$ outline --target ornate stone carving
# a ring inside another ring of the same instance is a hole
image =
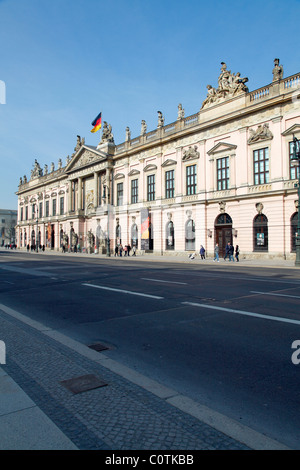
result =
[[[48,173],[48,166],[46,163],[44,166],[44,175],[47,175]]]
[[[131,134],[130,129],[127,125],[126,130],[126,135],[125,139],[126,143],[128,140],[129,142],[131,138]]]
[[[142,120],[141,123],[141,135],[145,135],[147,131],[147,125],[145,121],[146,120]]]
[[[74,165],[74,168],[80,167],[88,164],[92,162],[98,158],[94,153],[87,151],[84,148],[84,152],[77,161]]]
[[[191,145],[186,151],[185,149],[182,160],[184,161],[198,158],[200,157],[200,153],[197,150],[197,146],[195,145],[192,149]]]
[[[43,172],[39,164],[35,158],[35,161],[33,170],[31,170],[31,179],[35,179],[40,177],[43,176]]]
[[[51,163],[50,172],[53,173],[55,169],[55,167],[54,162]]]
[[[181,102],[178,106],[178,115],[177,120],[180,120],[184,118],[185,116],[185,112],[183,108]]]
[[[62,161],[61,157],[58,161],[58,169],[61,169],[62,167]]]
[[[280,59],[276,58],[274,60],[274,67],[272,72],[273,74],[273,81],[281,80],[283,77],[283,69],[282,65],[279,65],[279,60]]]
[[[261,141],[273,139],[273,135],[269,128],[269,124],[265,123],[266,124],[260,125],[258,126],[256,130],[250,129],[249,134],[250,132],[250,136],[248,140],[248,144],[250,144]]]
[[[213,104],[217,104],[225,100],[247,92],[249,91],[245,84],[249,79],[246,77],[242,78],[239,72],[235,74],[228,70],[226,65],[223,61],[221,64],[221,72],[218,79],[218,88],[216,89],[211,86],[212,85],[207,85],[208,92],[207,97],[203,102],[201,109]]]
[[[156,112],[158,113],[158,123],[157,127],[159,128],[164,126],[164,119],[163,115],[161,111]]]
[[[114,137],[112,131],[112,126],[105,121],[104,121],[103,125],[103,129],[102,134],[101,143],[104,143],[109,142],[114,143]]]
[[[222,201],[220,201],[219,204],[219,208],[221,213],[225,213],[226,206],[226,202]]]
[[[262,203],[258,202],[260,203],[256,203],[256,209],[259,215],[260,214],[261,214],[263,210],[264,207]]]

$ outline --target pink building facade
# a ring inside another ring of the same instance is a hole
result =
[[[30,179],[20,178],[18,197],[17,245],[22,250],[37,244],[51,250],[70,250],[79,249],[96,253],[107,253],[108,243],[112,254],[116,245],[136,246],[138,252],[151,252],[163,255],[186,255],[204,246],[208,255],[212,257],[215,244],[219,243],[221,256],[228,241],[240,247],[241,258],[253,258],[257,257],[294,259],[298,212],[297,187],[299,168],[292,166],[293,136],[300,138],[300,73],[284,78],[279,61],[275,58],[272,81],[258,90],[250,91],[245,84],[248,80],[228,70],[223,62],[216,87],[208,86],[208,94],[199,112],[185,118],[183,108],[179,104],[177,120],[165,126],[163,115],[159,111],[157,129],[148,132],[143,121],[140,135],[132,140],[127,127],[125,142],[116,146],[110,127],[104,121],[101,140],[97,147],[88,146],[78,135],[74,153],[64,166],[59,162],[58,168],[42,169],[36,160]]]

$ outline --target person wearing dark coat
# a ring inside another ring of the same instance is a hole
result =
[[[225,256],[224,259],[225,261],[228,256],[229,258],[230,252],[229,254],[230,250],[230,247],[231,245],[229,241],[226,246],[225,252]]]

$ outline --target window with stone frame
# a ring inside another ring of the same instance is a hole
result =
[[[225,190],[229,188],[229,157],[227,156],[217,159],[217,189],[218,191],[223,190]]]
[[[175,181],[174,174],[175,174],[174,170],[170,170],[165,172],[165,196],[168,200],[168,198],[173,198],[175,194]]]
[[[123,183],[118,183],[117,186],[117,206],[119,206],[123,205]]]
[[[297,160],[296,164],[294,163],[292,159],[294,155],[294,142],[292,141],[293,142],[289,142],[289,165],[290,179],[299,179],[299,164]]]
[[[254,150],[253,152],[254,174],[254,184],[256,185],[265,184],[269,182],[269,149],[267,148],[261,148],[263,149]]]
[[[192,195],[196,194],[197,188],[196,170],[197,166],[195,165],[191,165],[186,167],[186,194],[188,195]]]
[[[138,179],[135,179],[131,180],[131,204],[136,204],[138,201]]]
[[[155,175],[153,174],[148,176],[147,177],[147,201],[154,201],[155,199]]]

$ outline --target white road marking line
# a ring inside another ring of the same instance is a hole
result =
[[[181,282],[172,281],[162,280],[146,278],[142,278],[140,279],[145,280],[155,282],[170,283],[175,284],[187,285],[187,283]]]
[[[297,298],[300,299],[300,296],[290,295],[286,294],[282,294],[269,292],[250,291],[252,293],[264,295],[277,296],[293,298]]]
[[[215,306],[203,304],[188,302],[182,302],[182,304],[183,304],[215,310],[226,311],[224,312],[234,313],[242,315],[254,317],[270,320],[281,322],[290,323],[298,325],[300,325],[300,321],[281,317],[277,317],[269,315],[260,314],[252,312],[238,310],[234,309],[230,309],[222,307]]]
[[[85,283],[81,284],[83,285],[100,289],[112,291],[122,293],[128,294],[145,297],[156,299],[164,299],[164,297],[156,296],[148,294],[141,293],[119,289],[101,286]]]

